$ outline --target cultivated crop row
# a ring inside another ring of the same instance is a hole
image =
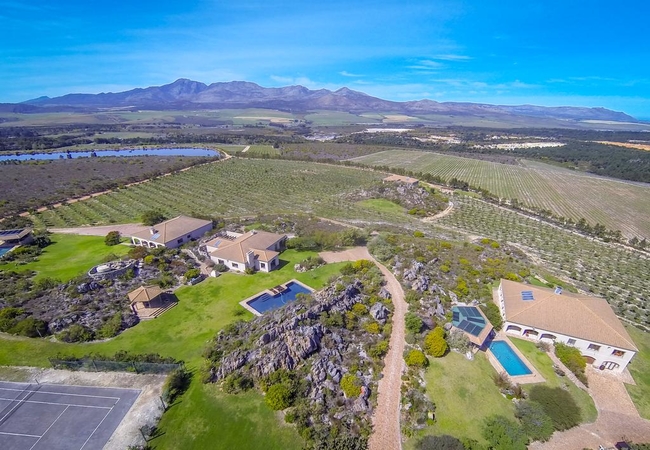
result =
[[[456,178],[477,187],[483,188],[504,199],[516,199],[525,206],[547,210],[557,216],[569,218],[576,221],[584,217],[592,226],[599,223],[612,230],[620,230],[624,236],[650,237],[650,193],[650,185],[614,180],[531,161],[522,161],[520,165],[509,165],[433,153],[399,150],[390,150],[352,159],[357,162],[370,165],[396,167],[418,172],[429,173],[439,176],[446,180]]]
[[[650,280],[647,276],[650,271],[650,259],[643,254],[581,236],[550,225],[466,196],[457,196],[454,200],[455,208],[452,214],[440,220],[441,225],[460,229],[474,235],[489,237],[504,243],[511,243],[543,262],[543,265],[570,280],[580,288],[606,298],[614,307],[618,314],[636,323],[650,328],[650,312],[647,294],[650,290]]]

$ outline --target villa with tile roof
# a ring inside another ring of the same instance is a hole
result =
[[[206,248],[212,260],[217,264],[222,264],[233,270],[243,272],[248,268],[258,271],[269,272],[279,267],[279,254],[285,247],[287,236],[263,231],[252,230],[244,234],[230,233],[216,238],[206,244]]]
[[[610,370],[614,372],[622,372],[630,362],[638,350],[627,331],[605,299],[565,292],[560,288],[548,289],[502,279],[499,287],[493,291],[493,299],[499,307],[504,321],[503,328],[509,334],[526,337],[530,339],[551,342],[561,342],[579,349],[586,361],[601,370]]]
[[[176,248],[189,241],[198,239],[213,228],[212,222],[208,220],[198,219],[181,215],[171,219],[167,220],[153,226],[148,230],[136,233],[131,236],[132,244],[152,248],[159,247]]]

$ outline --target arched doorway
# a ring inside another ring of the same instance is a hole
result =
[[[508,325],[506,332],[515,332],[519,334],[521,333],[522,329],[521,327],[514,325]]]
[[[539,335],[540,334],[536,331],[531,329],[527,329],[524,333],[524,336],[531,338],[537,338]]]
[[[617,363],[612,361],[605,361],[599,368],[602,370],[606,369],[608,370],[612,370],[616,369],[621,366]]]
[[[544,333],[540,336],[540,340],[547,340],[554,341],[556,340],[556,336],[552,334],[548,333]]]
[[[587,356],[583,355],[583,357],[586,363],[589,364],[593,364],[595,362],[595,358],[591,357],[592,356]]]

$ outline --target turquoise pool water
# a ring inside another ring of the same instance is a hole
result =
[[[286,289],[278,294],[272,295],[264,293],[247,302],[247,304],[261,314],[267,311],[279,308],[288,302],[296,300],[296,295],[300,293],[307,294],[311,294],[313,291],[305,287],[298,283],[292,282],[286,283]]]
[[[11,250],[11,247],[0,247],[0,257],[1,257],[10,250]]]
[[[509,375],[510,376],[528,375],[532,373],[525,364],[518,356],[506,341],[497,340],[491,342],[489,349]]]

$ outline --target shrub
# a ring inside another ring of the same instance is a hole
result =
[[[503,416],[496,415],[487,418],[484,423],[483,428],[483,436],[488,442],[491,448],[498,450],[526,450],[527,438],[522,429],[516,422],[510,420]]]
[[[469,339],[463,331],[457,329],[453,329],[450,333],[447,340],[449,347],[461,353],[466,353],[470,348],[470,343]]]
[[[420,231],[415,231],[413,234],[413,236],[417,238],[421,238],[424,237],[424,233]]]
[[[465,450],[465,447],[461,441],[454,437],[447,435],[442,435],[438,436],[425,436],[416,443],[415,448],[417,450]]]
[[[224,264],[217,264],[214,266],[214,270],[215,270],[222,273],[227,271],[230,269]]]
[[[200,269],[196,268],[192,268],[192,269],[187,270],[184,275],[185,279],[189,281],[190,280],[195,278],[199,276],[201,272],[200,273]]]
[[[116,336],[120,331],[122,327],[122,320],[121,313],[117,313],[106,321],[98,331],[98,335],[102,338],[110,338]]]
[[[105,245],[110,246],[112,246],[120,244],[121,238],[120,232],[118,231],[111,231],[106,235],[105,240]]]
[[[15,326],[19,321],[18,317],[24,314],[24,312],[22,309],[13,307],[7,307],[0,310],[0,331],[7,332]]]
[[[266,392],[265,400],[267,404],[271,409],[276,410],[282,410],[287,408],[291,406],[292,400],[292,395],[290,389],[284,384],[275,384],[270,386]]]
[[[47,336],[48,332],[47,322],[33,317],[28,317],[24,319],[17,322],[15,326],[10,329],[10,333],[33,338]]]
[[[155,257],[152,255],[148,255],[143,258],[143,262],[148,265],[150,265],[154,264],[155,260]]]
[[[150,226],[157,224],[166,220],[165,216],[161,211],[157,210],[150,210],[143,213],[141,217],[141,222],[142,220],[143,225]]]
[[[581,420],[581,412],[575,401],[570,393],[558,387],[552,388],[545,386],[535,385],[530,391],[529,400],[539,403],[550,418],[555,429],[562,431],[573,427],[579,424]]]
[[[341,328],[344,327],[345,323],[343,316],[340,312],[331,312],[331,311],[327,313],[327,317],[323,319],[323,325],[330,327],[337,327]]]
[[[419,301],[421,297],[419,293],[416,291],[412,290],[408,290],[405,295],[405,301],[408,303],[413,303]]]
[[[352,307],[352,311],[355,315],[359,317],[364,315],[368,313],[368,309],[364,304],[360,303],[355,303]]]
[[[369,333],[373,334],[377,334],[381,333],[381,329],[380,325],[376,322],[369,322],[371,323],[367,323],[364,325],[364,329]]]
[[[148,253],[148,249],[142,246],[137,246],[135,247],[134,247],[129,251],[128,256],[132,259],[142,259],[146,257]]]
[[[587,385],[587,378],[585,374],[586,362],[582,356],[579,349],[560,343],[555,343],[555,354],[568,369],[575,374],[578,379],[584,384]]]
[[[435,329],[427,334],[424,341],[424,347],[426,352],[430,355],[436,357],[442,357],[446,353],[448,349],[448,345],[444,337],[444,330],[440,327],[436,327]],[[436,330],[442,330],[442,333],[441,333]]]
[[[358,397],[361,392],[361,388],[359,380],[357,377],[351,374],[345,374],[340,381],[340,385],[342,390],[347,398],[351,398]]]
[[[58,339],[64,342],[70,343],[79,342],[84,342],[89,341],[93,339],[93,335],[92,331],[83,326],[79,324],[73,324],[68,328],[60,332],[57,336]]]
[[[226,377],[223,382],[222,387],[225,392],[231,394],[235,394],[246,391],[253,388],[253,381],[249,378],[244,375],[233,373]]]
[[[428,360],[426,356],[422,351],[415,349],[408,351],[405,359],[407,366],[412,367],[418,367],[425,368],[428,364]]]
[[[244,273],[245,271],[245,274],[251,275],[255,273],[255,269],[251,267],[246,267]]]
[[[373,346],[369,349],[368,354],[375,359],[379,359],[386,355],[389,349],[389,340],[383,340],[378,342]]]
[[[501,314],[498,306],[492,302],[488,302],[487,304],[479,306],[496,331],[501,329],[503,322]]]
[[[189,371],[183,367],[174,370],[169,375],[163,387],[163,397],[168,403],[172,403],[175,399],[186,391],[190,384],[192,375]]]
[[[405,316],[405,325],[408,332],[415,334],[419,333],[422,328],[423,323],[419,316],[411,312],[407,312]]]
[[[516,416],[519,420],[524,432],[531,440],[544,442],[548,440],[554,432],[554,428],[552,420],[545,412],[543,407],[539,403],[531,401],[521,401],[516,404],[515,418]]]
[[[497,373],[492,376],[493,381],[497,387],[501,390],[509,389],[511,385],[510,379],[506,373],[507,372],[500,372],[502,373]]]

